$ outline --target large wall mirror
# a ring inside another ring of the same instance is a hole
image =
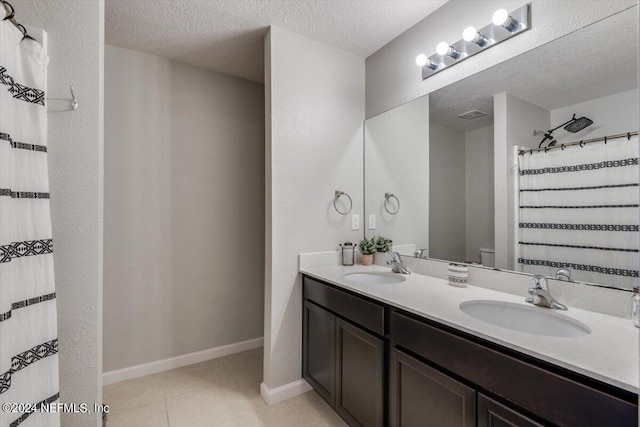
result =
[[[638,88],[638,29],[636,6],[365,121],[365,235],[381,235],[391,238],[397,251],[406,255],[465,263],[554,277],[560,268],[570,269],[572,280],[627,289],[640,285],[638,274],[640,266],[638,131],[639,125]]]

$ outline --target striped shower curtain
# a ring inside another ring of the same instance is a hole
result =
[[[627,288],[640,285],[639,190],[640,174],[638,136],[631,136],[612,140],[561,149],[521,154],[519,158],[519,254],[518,261],[522,271],[553,276],[558,268],[572,269],[572,279]]]
[[[42,45],[28,39],[22,40],[22,33],[8,21],[0,21],[0,426],[59,426],[59,413],[47,412],[47,405],[58,401],[57,321],[54,280],[47,159],[45,92],[47,57]]]

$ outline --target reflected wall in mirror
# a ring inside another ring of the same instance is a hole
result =
[[[628,289],[639,285],[638,272],[640,265],[638,137],[626,134],[638,131],[638,27],[636,6],[372,118],[365,122],[365,219],[376,214],[376,227],[367,227],[366,236],[380,234],[391,238],[402,253],[409,255],[423,248],[424,257],[458,262],[479,263],[489,267],[554,276],[559,268],[569,268],[573,280]],[[384,193],[397,195],[402,205],[399,214],[390,215],[384,211]],[[565,144],[607,136],[609,141],[570,146]],[[622,133],[625,138],[609,138]]]
[[[393,239],[397,251],[406,255],[413,255],[417,249],[427,248],[429,244],[429,146],[428,142],[429,122],[429,97],[422,97],[365,121],[365,227],[367,236],[381,235]],[[390,193],[395,197],[384,197]]]

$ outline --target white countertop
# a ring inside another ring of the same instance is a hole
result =
[[[635,393],[639,393],[639,352],[640,330],[633,325],[630,320],[571,307],[566,311],[553,311],[582,322],[592,330],[591,334],[583,337],[547,337],[510,330],[477,320],[461,311],[459,307],[460,303],[473,300],[494,300],[524,304],[525,295],[519,296],[470,285],[465,288],[457,288],[449,285],[447,280],[414,273],[405,277],[407,281],[397,284],[363,284],[344,280],[343,276],[348,273],[381,271],[388,272],[389,268],[378,266],[358,266],[349,267],[337,266],[300,269],[300,272],[420,316],[424,317],[584,375]]]

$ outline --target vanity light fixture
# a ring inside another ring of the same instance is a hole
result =
[[[462,34],[462,39],[454,43],[440,42],[436,47],[436,56],[423,54],[417,55],[416,64],[421,68],[423,80],[468,58],[482,51],[492,47],[504,41],[529,29],[530,25],[530,4],[527,4],[509,13],[506,9],[499,9],[493,13],[492,22],[484,27],[478,29],[472,26],[466,27]]]
[[[488,43],[488,39],[484,36],[478,32],[476,28],[472,26],[468,26],[463,32],[463,40],[467,42],[472,42],[480,47],[484,47]]]

